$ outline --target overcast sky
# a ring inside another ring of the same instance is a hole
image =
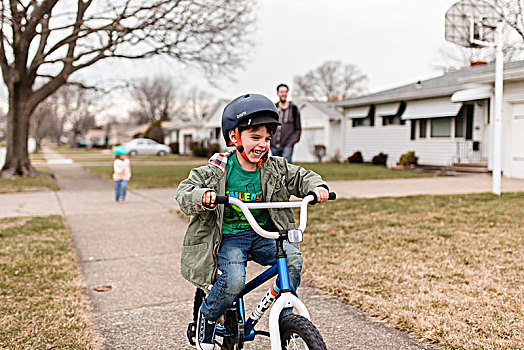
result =
[[[196,85],[213,93],[216,98],[230,99],[247,92],[263,93],[272,99],[276,98],[275,86],[282,81],[290,85],[292,98],[294,76],[301,75],[329,60],[336,60],[357,65],[368,77],[368,90],[373,92],[429,78],[441,74],[431,66],[439,58],[438,49],[444,45],[444,18],[446,10],[457,1],[453,0],[281,0],[259,0],[256,9],[258,18],[256,31],[252,37],[256,45],[244,70],[236,72],[237,82],[219,81],[220,88],[212,88],[197,71],[180,68],[168,59],[156,59],[145,64],[135,61],[118,62],[106,65],[112,73],[123,77],[144,76],[155,71],[174,76],[184,75],[187,85]]]
[[[261,93],[276,100],[275,88],[278,83],[283,82],[290,84],[292,98],[294,76],[301,75],[329,60],[336,60],[357,65],[368,78],[368,92],[374,92],[429,78],[441,74],[432,66],[439,58],[438,49],[444,45],[444,18],[446,10],[457,0],[258,0],[256,8],[257,17],[256,30],[252,37],[255,45],[245,69],[236,72],[237,82],[221,80],[218,88],[212,87],[197,70],[181,67],[168,58],[157,58],[147,62],[133,61],[103,62],[80,74],[85,78],[106,79],[120,79],[139,78],[159,73],[178,79],[183,76],[187,87],[194,85],[210,92],[217,98],[231,99],[247,92]],[[123,103],[115,103],[106,113],[124,117]],[[123,100],[121,95],[115,99]]]

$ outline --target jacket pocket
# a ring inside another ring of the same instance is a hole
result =
[[[190,253],[197,252],[202,250],[206,250],[209,246],[210,245],[206,242],[198,244],[187,246],[182,246],[182,254],[186,253]]]
[[[207,241],[196,245],[182,246],[181,257],[181,268],[183,276],[194,283],[201,285],[209,284],[211,280],[211,276],[213,271],[213,257],[210,245]]]

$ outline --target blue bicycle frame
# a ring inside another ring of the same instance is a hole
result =
[[[244,341],[250,341],[255,339],[255,332],[254,328],[257,322],[248,317],[246,320],[243,296],[249,293],[272,278],[278,275],[276,282],[278,288],[277,292],[291,289],[290,284],[287,266],[287,257],[277,258],[277,263],[262,273],[246,284],[242,292],[237,297],[236,302],[242,322],[244,325]],[[227,329],[222,326],[217,326],[216,331],[217,335],[223,335],[227,333]]]

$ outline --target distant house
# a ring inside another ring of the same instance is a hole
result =
[[[225,107],[229,101],[225,99],[219,99],[213,106],[207,114],[205,118],[204,127],[206,130],[206,144],[218,144],[221,151],[228,149],[222,134],[221,124],[222,118],[222,114]]]
[[[484,163],[490,168],[493,157],[491,148],[493,111],[494,64],[466,68],[435,78],[380,92],[338,102],[337,106],[344,110],[343,157],[345,158],[360,150],[367,161],[380,152],[388,153],[388,166],[394,166],[404,152],[414,150],[421,164],[448,165],[459,163]],[[503,142],[502,168],[505,176],[524,178],[524,61],[506,63],[504,73]]]
[[[315,146],[321,146],[325,147],[325,154],[322,161],[336,160],[340,160],[342,149],[342,121],[344,117],[343,113],[336,109],[334,103],[329,103],[306,101],[296,101],[295,104],[300,108],[302,132],[300,140],[295,146],[293,156],[293,162],[316,162],[315,151]]]
[[[178,153],[184,155],[191,155],[192,151],[191,146],[195,143],[200,143],[207,137],[207,133],[203,126],[205,121],[201,120],[198,120],[196,121],[173,121],[168,123],[163,127],[166,133],[166,143],[170,144],[173,143],[178,143]]]
[[[89,129],[86,134],[85,136],[85,140],[90,143],[93,147],[102,147],[106,145],[106,131],[101,129]]]

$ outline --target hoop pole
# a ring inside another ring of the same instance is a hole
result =
[[[493,166],[492,171],[493,193],[497,195],[501,195],[501,174],[502,152],[502,118],[503,96],[503,74],[504,56],[503,51],[504,47],[503,38],[503,23],[502,21],[498,23],[496,30],[496,43],[495,47],[496,53],[495,91],[494,112],[493,139]]]

